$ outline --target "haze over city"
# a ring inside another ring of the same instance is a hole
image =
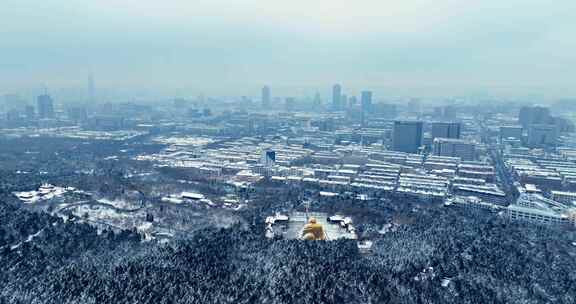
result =
[[[576,8],[574,1],[560,0],[552,3],[543,0],[427,1],[422,0],[392,1],[365,0],[361,1],[322,0],[310,1],[207,0],[195,1],[132,1],[128,0],[80,1],[49,0],[45,1],[4,0],[0,12],[1,28],[0,93],[42,88],[69,89],[85,88],[87,75],[93,72],[100,88],[131,92],[144,91],[154,92],[153,96],[198,94],[227,95],[252,95],[264,84],[275,86],[279,95],[313,94],[318,89],[326,96],[332,83],[339,82],[356,91],[371,87],[378,95],[399,96],[452,96],[473,95],[519,97],[531,96],[537,99],[549,99],[576,95],[572,80],[576,75],[572,67],[576,62],[573,12]]]

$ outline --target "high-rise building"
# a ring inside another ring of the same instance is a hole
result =
[[[459,139],[461,135],[461,123],[455,122],[433,122],[432,125],[432,139],[437,138],[446,138]]]
[[[528,128],[531,124],[548,124],[550,121],[550,112],[549,108],[540,106],[525,106],[520,109],[518,118],[519,122],[524,128]]]
[[[95,85],[93,74],[90,74],[88,78],[88,100],[90,104],[94,104],[96,102]]]
[[[74,121],[77,123],[81,123],[86,122],[88,118],[86,108],[83,106],[74,106],[68,108],[68,117],[69,119]]]
[[[357,97],[355,96],[351,96],[349,99],[349,106],[351,106],[352,107],[357,105]]]
[[[313,101],[313,105],[315,109],[319,109],[321,107],[322,103],[320,94],[317,92],[314,97]]]
[[[276,152],[273,150],[264,150],[262,153],[261,162],[263,165],[268,166],[272,166],[275,164],[276,156]]]
[[[523,134],[523,128],[520,126],[501,126],[500,129],[500,139],[506,139],[510,138],[521,139]]]
[[[370,111],[372,106],[372,92],[370,91],[362,91],[361,94],[361,103],[362,109],[366,111]]]
[[[538,148],[544,148],[558,144],[557,143],[557,128],[553,125],[531,124],[528,130],[528,141],[527,143],[529,147]]]
[[[433,154],[437,156],[454,157],[458,157],[465,161],[472,161],[476,159],[476,144],[473,142],[459,139],[447,138],[435,138],[433,142]]]
[[[41,118],[54,118],[54,107],[52,98],[48,95],[44,94],[37,97],[37,101],[38,117]]]
[[[35,118],[35,110],[34,106],[30,105],[26,105],[25,108],[26,118],[30,120]]]
[[[335,110],[341,110],[342,89],[340,84],[335,84],[332,89],[332,108]]]
[[[291,97],[289,97],[285,99],[285,110],[288,111],[293,111],[295,108],[296,101],[295,98]]]
[[[393,137],[392,150],[401,152],[410,153],[417,153],[422,143],[423,125],[422,121],[395,121],[393,129]]]
[[[264,109],[268,109],[270,105],[271,99],[271,92],[270,87],[266,86],[264,86],[261,93],[262,95],[261,100],[262,98],[262,105]]]
[[[364,126],[366,122],[366,116],[372,109],[372,92],[370,91],[362,91],[361,94],[361,120],[362,126]]]

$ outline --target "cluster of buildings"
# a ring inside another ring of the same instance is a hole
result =
[[[458,157],[450,157],[408,153],[386,150],[380,145],[367,146],[351,145],[332,145],[325,147],[289,143],[284,139],[244,137],[240,139],[208,144],[190,145],[186,143],[206,143],[206,140],[181,141],[185,144],[174,144],[157,154],[138,156],[136,159],[154,161],[157,166],[175,168],[186,171],[190,175],[205,178],[250,183],[266,180],[270,182],[291,187],[301,187],[332,193],[353,192],[366,197],[393,195],[403,195],[424,200],[443,199],[455,193],[463,195],[476,195],[494,203],[505,204],[506,194],[495,184],[496,174],[493,166],[485,162],[465,161]]]
[[[576,191],[576,141],[574,124],[565,116],[554,116],[550,107],[513,105],[503,103],[474,105],[463,101],[453,100],[424,104],[417,98],[378,100],[371,90],[345,91],[342,85],[336,84],[330,90],[331,97],[324,103],[319,93],[311,97],[275,97],[270,86],[263,86],[259,97],[219,98],[176,99],[167,104],[107,103],[92,107],[84,105],[57,106],[48,94],[39,95],[34,106],[2,111],[3,132],[16,121],[34,120],[33,128],[12,128],[10,132],[24,136],[58,134],[79,138],[132,140],[140,137],[168,145],[160,153],[139,155],[135,159],[151,161],[159,167],[185,171],[189,176],[240,184],[266,182],[284,186],[317,190],[327,196],[348,192],[367,198],[386,196],[405,196],[422,200],[441,200],[453,205],[502,211],[514,220],[527,219],[550,223],[566,223],[561,218],[570,218]],[[526,216],[532,209],[541,216]],[[15,102],[18,96],[7,96],[8,101]],[[543,214],[557,214],[556,220]]]

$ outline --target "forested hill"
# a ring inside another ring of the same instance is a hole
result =
[[[258,228],[235,226],[226,229],[206,228],[195,233],[185,240],[174,241],[167,245],[141,242],[137,234],[127,231],[120,233],[109,231],[99,234],[91,226],[63,221],[44,214],[32,213],[0,202],[0,303],[576,303],[576,247],[573,232],[539,229],[508,223],[501,219],[470,216],[451,209],[444,210],[430,209],[421,212],[413,223],[401,226],[376,241],[374,255],[360,256],[354,242],[306,242],[264,239]]]

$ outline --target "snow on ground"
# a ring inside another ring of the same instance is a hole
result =
[[[161,199],[164,203],[165,202],[176,204],[180,204],[184,201],[180,198],[172,196],[167,196],[169,197],[164,197]]]
[[[153,231],[153,224],[150,222],[146,222],[136,227],[139,232],[143,234],[144,238],[143,237],[143,241],[151,241],[155,239],[155,238],[152,233]]]
[[[13,194],[20,199],[23,203],[30,204],[36,203],[40,201],[50,200],[51,199],[62,196],[66,193],[76,191],[76,189],[72,188],[59,187],[47,184],[41,186],[38,190],[32,191],[14,192]]]
[[[202,137],[182,136],[174,136],[170,137],[160,136],[154,138],[153,141],[155,142],[172,145],[187,146],[202,146],[211,143],[215,141],[211,138]]]
[[[34,238],[38,236],[43,232],[45,228],[42,228],[42,229],[35,233],[28,236],[24,241],[10,247],[12,251],[16,249],[22,245],[22,243],[26,243],[31,242]]]
[[[85,220],[91,224],[97,225],[105,225],[102,227],[111,227],[123,229],[130,229],[134,227],[141,227],[145,221],[145,212],[141,211],[131,212],[123,212],[113,208],[101,205],[92,205],[86,204],[82,205],[74,206],[68,209],[73,213],[75,217]]]
[[[134,203],[129,202],[125,200],[111,200],[104,198],[100,198],[102,199],[98,199],[97,201],[104,204],[110,205],[116,208],[121,209],[128,209],[128,210],[136,208],[137,206],[134,205]]]
[[[82,217],[88,214],[88,218],[92,220],[120,220],[132,217],[133,215],[126,213],[117,212],[117,211],[111,208],[103,206],[95,205],[81,205],[73,207],[70,209],[75,216]]]

